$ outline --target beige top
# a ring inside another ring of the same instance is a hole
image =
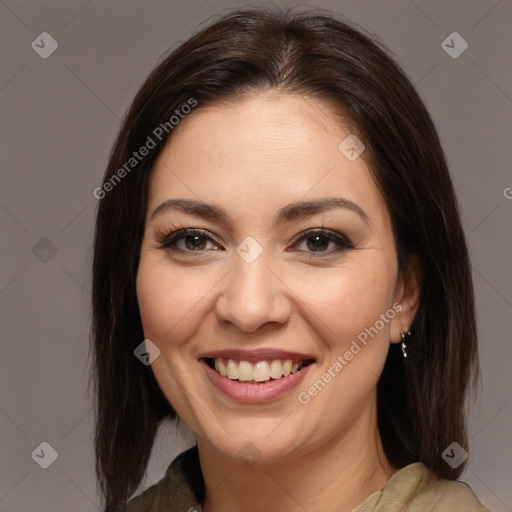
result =
[[[441,480],[422,463],[413,463],[396,472],[390,479],[384,488],[373,493],[351,512],[490,512],[478,500],[469,485],[459,481]],[[197,445],[180,454],[169,466],[164,477],[141,494],[128,502],[126,512],[203,512],[201,504],[204,493],[204,483],[200,467]]]

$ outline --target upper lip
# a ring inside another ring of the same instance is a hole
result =
[[[218,350],[202,353],[198,358],[209,358],[213,359],[218,358],[224,358],[253,363],[266,360],[294,360],[292,361],[315,360],[313,356],[307,354],[271,348],[251,349],[244,349],[235,348],[231,349]]]

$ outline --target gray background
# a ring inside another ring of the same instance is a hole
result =
[[[67,0],[47,2],[32,0],[0,1],[0,146],[0,168],[3,178],[0,202],[2,257],[0,292],[2,319],[0,371],[0,511],[93,511],[98,509],[92,442],[92,413],[85,393],[88,371],[88,340],[91,250],[94,214],[97,201],[91,193],[99,184],[121,117],[139,86],[167,48],[188,37],[197,25],[223,9],[250,4],[218,0],[133,1]],[[471,413],[470,464],[463,477],[493,511],[512,511],[512,470],[511,427],[512,407],[510,321],[512,315],[511,244],[512,175],[510,171],[512,111],[512,6],[510,0],[432,1],[423,0],[369,1],[317,1],[309,4],[335,10],[378,36],[398,58],[420,92],[437,126],[446,151],[461,206],[472,257],[478,304],[482,368],[481,393]],[[143,488],[159,479],[173,456],[194,442],[188,429],[167,426],[159,436]],[[47,60],[40,57],[30,45],[45,30],[58,42],[58,48]],[[45,440],[58,452],[58,457],[48,469],[42,469],[30,455]],[[455,30],[470,44],[467,50],[455,60],[440,45]]]

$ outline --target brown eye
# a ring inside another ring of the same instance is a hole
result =
[[[315,235],[307,238],[307,246],[309,250],[316,251],[322,251],[326,249],[331,241],[326,237],[322,235]]]
[[[340,233],[329,230],[324,229],[320,230],[315,230],[301,233],[294,244],[295,249],[290,249],[293,251],[302,252],[307,257],[320,257],[324,255],[329,255],[343,251],[354,247],[353,243],[345,236]]]
[[[211,237],[198,230],[192,229],[179,229],[168,234],[158,241],[160,248],[172,251],[184,253],[197,252],[202,252],[208,250],[218,250],[220,247]]]
[[[185,242],[185,247],[190,250],[201,250],[205,248],[206,244],[206,237],[205,237],[201,235],[188,235],[182,238]]]

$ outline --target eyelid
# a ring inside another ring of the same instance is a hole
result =
[[[291,243],[295,244],[296,242],[313,235],[321,235],[333,240],[338,240],[348,243],[346,244],[352,243],[349,238],[345,235],[336,231],[323,227],[318,228],[309,228],[301,231],[294,236]]]
[[[157,237],[157,241],[159,244],[159,248],[167,249],[171,249],[171,243],[177,241],[186,237],[187,236],[200,235],[209,241],[217,245],[222,245],[212,237],[210,232],[204,229],[198,228],[187,228],[183,227],[167,233],[161,236]],[[183,252],[204,252],[202,251],[180,251]]]
[[[333,254],[348,249],[355,248],[352,242],[345,234],[322,227],[320,228],[310,228],[303,230],[294,236],[290,243],[293,246],[311,236],[323,236],[339,246],[336,249],[327,251],[315,251],[293,250],[290,252],[301,252],[310,257],[316,258]],[[211,242],[218,246],[223,246],[213,238],[208,230],[197,228],[186,228],[182,227],[157,237],[157,241],[159,244],[158,248],[162,249],[173,250],[183,253],[199,253],[206,252],[206,250],[185,250],[177,249],[175,243],[183,239],[187,236],[199,235],[203,236],[206,240]]]

